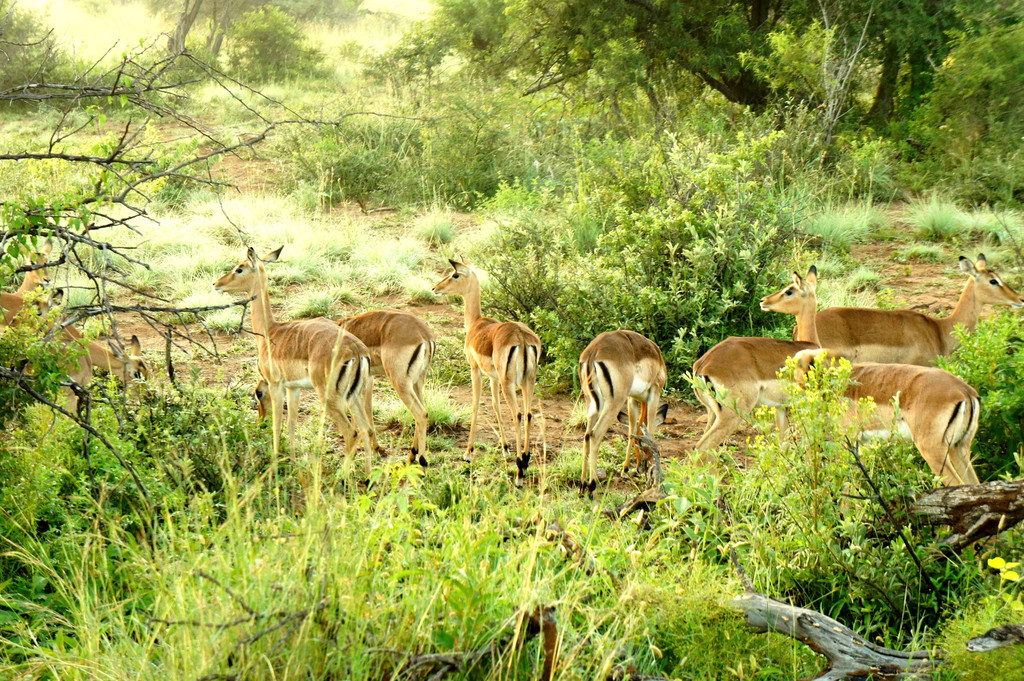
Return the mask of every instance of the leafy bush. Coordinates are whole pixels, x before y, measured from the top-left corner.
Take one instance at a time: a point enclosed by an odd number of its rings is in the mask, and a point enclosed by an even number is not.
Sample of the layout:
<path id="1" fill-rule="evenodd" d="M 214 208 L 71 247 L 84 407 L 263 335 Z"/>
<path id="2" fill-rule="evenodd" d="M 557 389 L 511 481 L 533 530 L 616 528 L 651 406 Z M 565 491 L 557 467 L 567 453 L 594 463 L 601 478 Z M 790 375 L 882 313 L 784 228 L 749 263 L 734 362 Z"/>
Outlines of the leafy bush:
<path id="1" fill-rule="evenodd" d="M 230 50 L 228 65 L 232 72 L 248 81 L 260 81 L 277 80 L 314 73 L 324 57 L 316 48 L 310 46 L 301 25 L 293 18 L 277 7 L 267 6 L 243 14 L 230 28 Z"/>
<path id="2" fill-rule="evenodd" d="M 1006 310 L 1002 310 L 981 321 L 973 333 L 955 332 L 960 342 L 953 355 L 939 359 L 939 366 L 959 376 L 977 390 L 982 399 L 982 405 L 978 430 L 972 446 L 974 466 L 981 480 L 993 479 L 1007 473 L 1019 478 L 1019 465 L 1014 458 L 1023 454 L 1024 432 L 1024 325 L 1019 314 Z"/>
<path id="3" fill-rule="evenodd" d="M 545 374 L 564 384 L 572 383 L 580 352 L 599 332 L 626 327 L 648 336 L 661 347 L 669 367 L 669 387 L 679 387 L 679 377 L 704 350 L 729 335 L 758 335 L 780 323 L 778 317 L 759 311 L 759 298 L 785 281 L 782 272 L 795 233 L 760 163 L 773 138 L 769 136 L 711 152 L 699 164 L 682 142 L 663 155 L 654 140 L 624 142 L 621 150 L 606 141 L 578 182 L 588 193 L 565 200 L 556 216 L 531 210 L 499 225 L 494 244 L 481 254 L 495 285 L 494 296 L 486 302 L 511 316 L 531 322 L 543 341 L 547 358 L 554 364 Z M 592 250 L 581 252 L 576 220 L 580 212 L 587 212 L 597 224 L 607 225 Z"/>
<path id="4" fill-rule="evenodd" d="M 947 240 L 967 233 L 966 228 L 967 216 L 953 203 L 933 195 L 928 198 L 915 201 L 907 208 L 907 216 L 911 225 L 917 228 L 919 235 L 923 238 L 935 241 Z"/>

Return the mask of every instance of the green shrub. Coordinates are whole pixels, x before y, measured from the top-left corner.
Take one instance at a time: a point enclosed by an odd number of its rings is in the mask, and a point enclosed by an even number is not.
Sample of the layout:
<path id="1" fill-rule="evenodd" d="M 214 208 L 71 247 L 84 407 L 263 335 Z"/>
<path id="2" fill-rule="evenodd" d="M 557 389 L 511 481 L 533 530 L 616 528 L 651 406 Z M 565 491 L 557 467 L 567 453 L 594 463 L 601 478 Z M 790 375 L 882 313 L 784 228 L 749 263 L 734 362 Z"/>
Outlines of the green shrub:
<path id="1" fill-rule="evenodd" d="M 0 92 L 34 83 L 59 81 L 67 70 L 68 60 L 58 47 L 55 38 L 44 23 L 42 18 L 33 12 L 24 9 L 14 0 L 0 0 Z"/>
<path id="2" fill-rule="evenodd" d="M 807 218 L 801 224 L 801 228 L 810 235 L 820 237 L 825 246 L 843 252 L 848 251 L 851 244 L 865 241 L 872 231 L 884 224 L 884 214 L 870 203 L 856 204 L 851 203 L 840 207 L 826 207 L 818 214 Z"/>
<path id="3" fill-rule="evenodd" d="M 1020 473 L 1015 456 L 1024 453 L 1024 343 L 1024 325 L 1019 314 L 1003 309 L 981 321 L 972 334 L 956 332 L 960 343 L 952 355 L 939 359 L 939 366 L 959 376 L 978 391 L 982 401 L 978 430 L 972 445 L 974 466 L 981 480 L 989 480 L 1008 473 L 1018 478 Z"/>
<path id="4" fill-rule="evenodd" d="M 230 34 L 228 65 L 231 72 L 248 81 L 260 81 L 277 80 L 314 73 L 322 60 L 322 54 L 309 44 L 301 25 L 293 18 L 277 7 L 270 5 L 243 14 L 231 27 Z"/>
<path id="5" fill-rule="evenodd" d="M 778 317 L 759 311 L 759 298 L 785 281 L 782 271 L 795 233 L 760 163 L 772 141 L 771 136 L 723 148 L 697 164 L 683 144 L 665 156 L 654 140 L 624 142 L 620 150 L 606 140 L 579 181 L 591 193 L 565 200 L 558 215 L 528 211 L 499 225 L 494 244 L 482 251 L 482 267 L 490 273 L 494 291 L 484 304 L 529 323 L 541 337 L 550 366 L 544 375 L 564 385 L 572 384 L 580 351 L 600 332 L 624 327 L 647 335 L 661 347 L 669 367 L 669 386 L 679 387 L 679 378 L 708 347 L 730 335 L 758 335 L 780 324 Z M 584 211 L 606 226 L 592 251 L 581 253 L 572 214 Z"/>

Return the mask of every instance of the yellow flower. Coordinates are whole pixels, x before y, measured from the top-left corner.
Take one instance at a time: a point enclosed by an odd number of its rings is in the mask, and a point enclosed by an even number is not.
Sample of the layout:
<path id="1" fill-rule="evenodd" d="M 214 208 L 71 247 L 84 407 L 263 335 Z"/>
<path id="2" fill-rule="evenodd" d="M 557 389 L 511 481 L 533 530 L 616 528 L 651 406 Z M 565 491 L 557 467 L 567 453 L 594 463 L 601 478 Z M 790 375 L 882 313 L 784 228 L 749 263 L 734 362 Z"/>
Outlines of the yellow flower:
<path id="1" fill-rule="evenodd" d="M 1005 570 L 1000 573 L 1001 580 L 1006 580 L 1014 582 L 1019 582 L 1020 578 L 1019 574 L 1015 571 L 1011 570 Z"/>
<path id="2" fill-rule="evenodd" d="M 1003 570 L 1006 566 L 1006 561 L 1000 557 L 988 559 L 988 567 L 992 569 L 999 570 Z"/>

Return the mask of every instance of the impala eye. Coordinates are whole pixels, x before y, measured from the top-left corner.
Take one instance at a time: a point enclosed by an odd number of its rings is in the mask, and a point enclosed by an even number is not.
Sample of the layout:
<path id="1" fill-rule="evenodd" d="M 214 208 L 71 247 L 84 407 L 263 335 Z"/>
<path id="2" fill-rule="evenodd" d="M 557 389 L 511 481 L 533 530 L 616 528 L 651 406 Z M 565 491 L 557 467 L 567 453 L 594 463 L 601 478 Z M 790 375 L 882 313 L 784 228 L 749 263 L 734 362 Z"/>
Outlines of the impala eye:
<path id="1" fill-rule="evenodd" d="M 452 279 L 457 279 L 461 276 L 457 273 L 456 273 L 452 275 Z"/>
<path id="2" fill-rule="evenodd" d="M 990 282 L 990 284 L 998 286 L 999 284 L 998 280 L 996 279 L 991 279 Z"/>
<path id="3" fill-rule="evenodd" d="M 243 272 L 243 268 L 242 266 L 238 266 L 235 271 L 235 273 L 240 274 Z"/>
<path id="4" fill-rule="evenodd" d="M 784 293 L 788 296 L 791 296 L 793 293 L 792 289 L 787 289 L 786 293 Z"/>

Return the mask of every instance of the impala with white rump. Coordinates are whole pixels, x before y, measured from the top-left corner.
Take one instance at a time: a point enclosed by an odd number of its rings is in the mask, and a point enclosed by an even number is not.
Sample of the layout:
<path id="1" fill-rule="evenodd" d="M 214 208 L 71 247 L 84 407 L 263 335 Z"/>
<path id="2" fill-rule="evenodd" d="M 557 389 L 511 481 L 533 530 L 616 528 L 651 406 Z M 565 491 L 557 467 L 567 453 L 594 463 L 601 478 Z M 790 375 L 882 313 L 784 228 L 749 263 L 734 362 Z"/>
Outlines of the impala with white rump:
<path id="1" fill-rule="evenodd" d="M 471 459 L 473 449 L 482 385 L 482 373 L 490 378 L 491 395 L 502 448 L 508 449 L 502 423 L 497 385 L 501 386 L 502 391 L 513 412 L 516 429 L 516 461 L 519 479 L 526 472 L 530 459 L 530 432 L 533 415 L 531 411 L 541 345 L 538 336 L 526 325 L 516 322 L 501 322 L 481 315 L 481 289 L 479 277 L 467 261 L 448 260 L 454 270 L 434 287 L 434 293 L 459 295 L 463 297 L 466 330 L 465 351 L 471 370 L 473 394 L 473 405 L 467 454 Z M 516 401 L 516 389 L 522 392 L 522 409 Z"/>
<path id="2" fill-rule="evenodd" d="M 913 442 L 935 476 L 942 478 L 947 486 L 980 483 L 971 463 L 970 446 L 978 426 L 980 403 L 977 392 L 960 378 L 941 369 L 904 364 L 861 363 L 853 365 L 850 384 L 844 396 L 852 402 L 847 412 L 849 420 L 858 419 L 860 412 L 856 405 L 861 398 L 871 397 L 877 408 L 871 422 L 858 424 L 864 437 L 887 436 L 891 433 L 898 409 L 898 419 L 895 423 L 896 434 Z M 829 351 L 824 349 L 801 351 L 796 356 L 797 366 L 796 381 L 803 384 L 807 372 Z"/>
<path id="3" fill-rule="evenodd" d="M 363 342 L 370 352 L 371 372 L 375 375 L 385 374 L 401 401 L 415 418 L 415 434 L 408 461 L 426 467 L 428 416 L 424 396 L 424 385 L 435 350 L 434 336 L 428 325 L 413 314 L 404 311 L 380 309 L 341 319 L 337 324 Z M 371 429 L 371 445 L 375 451 L 379 449 L 375 433 Z"/>
<path id="4" fill-rule="evenodd" d="M 274 463 L 279 455 L 285 392 L 288 398 L 288 429 L 290 449 L 294 452 L 294 432 L 297 419 L 299 390 L 313 388 L 325 410 L 340 430 L 346 441 L 345 469 L 350 470 L 351 458 L 360 438 L 364 441 L 366 458 L 364 472 L 370 475 L 372 459 L 370 443 L 373 426 L 371 404 L 372 385 L 369 352 L 363 343 L 333 322 L 323 318 L 279 323 L 275 321 L 270 305 L 267 276 L 264 263 L 276 262 L 283 246 L 260 260 L 250 246 L 246 258 L 215 282 L 214 290 L 226 292 L 241 292 L 253 297 L 252 324 L 257 338 L 258 368 L 269 394 L 272 416 Z M 355 428 L 350 421 L 346 411 L 352 414 Z"/>
<path id="5" fill-rule="evenodd" d="M 642 335 L 628 330 L 617 330 L 600 334 L 589 344 L 580 357 L 579 373 L 582 392 L 587 404 L 587 424 L 585 434 L 581 481 L 591 494 L 597 486 L 597 459 L 600 446 L 609 428 L 623 409 L 628 408 L 628 435 L 623 474 L 628 470 L 635 437 L 640 423 L 645 424 L 651 436 L 667 408 L 659 406 L 661 394 L 667 378 L 667 369 L 661 352 L 657 345 Z"/>
<path id="6" fill-rule="evenodd" d="M 776 374 L 788 358 L 801 351 L 819 347 L 813 326 L 817 304 L 816 294 L 817 270 L 812 265 L 805 278 L 794 273 L 790 284 L 778 292 L 762 299 L 760 308 L 798 316 L 798 341 L 789 341 L 758 337 L 731 337 L 719 343 L 698 359 L 693 368 L 696 395 L 707 409 L 708 421 L 705 431 L 695 450 L 710 450 L 717 447 L 741 426 L 744 418 L 760 405 L 776 407 L 776 422 L 780 432 L 785 430 L 785 393 Z"/>

